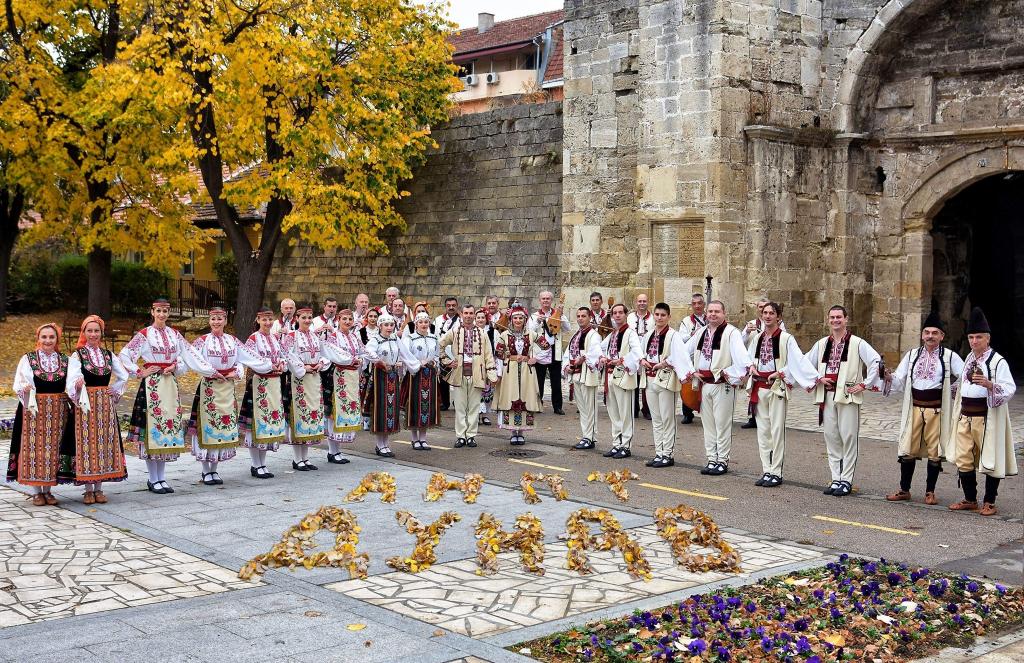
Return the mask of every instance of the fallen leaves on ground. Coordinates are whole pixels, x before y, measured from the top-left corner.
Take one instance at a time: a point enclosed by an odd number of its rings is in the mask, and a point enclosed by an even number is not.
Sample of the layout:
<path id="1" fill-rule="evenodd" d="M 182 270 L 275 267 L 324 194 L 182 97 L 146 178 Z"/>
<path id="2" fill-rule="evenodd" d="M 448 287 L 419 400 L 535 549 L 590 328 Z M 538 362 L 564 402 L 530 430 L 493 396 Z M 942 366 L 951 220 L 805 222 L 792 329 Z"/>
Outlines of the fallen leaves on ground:
<path id="1" fill-rule="evenodd" d="M 523 494 L 524 501 L 529 504 L 539 503 L 541 500 L 536 490 L 533 486 L 533 482 L 546 482 L 556 501 L 562 501 L 569 498 L 568 490 L 564 487 L 563 476 L 556 474 L 549 474 L 524 472 L 521 477 L 520 484 Z"/>
<path id="2" fill-rule="evenodd" d="M 625 483 L 630 480 L 636 480 L 640 477 L 629 469 L 616 470 L 606 474 L 601 472 L 591 472 L 586 479 L 589 481 L 601 481 L 606 482 L 613 493 L 619 500 L 624 502 L 628 501 L 629 495 Z"/>

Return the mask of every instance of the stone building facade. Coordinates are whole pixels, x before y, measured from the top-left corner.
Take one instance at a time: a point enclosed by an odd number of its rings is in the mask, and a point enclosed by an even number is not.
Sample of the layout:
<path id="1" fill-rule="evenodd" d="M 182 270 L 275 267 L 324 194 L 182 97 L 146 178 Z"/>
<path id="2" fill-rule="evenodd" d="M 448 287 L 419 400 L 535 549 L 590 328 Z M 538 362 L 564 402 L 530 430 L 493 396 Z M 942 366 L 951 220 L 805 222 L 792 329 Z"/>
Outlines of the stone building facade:
<path id="1" fill-rule="evenodd" d="M 1006 0 L 568 0 L 566 22 L 563 242 L 565 283 L 579 300 L 597 283 L 627 298 L 644 289 L 673 304 L 682 304 L 712 276 L 713 294 L 749 316 L 751 300 L 765 293 L 787 306 L 786 321 L 805 342 L 824 332 L 825 311 L 833 302 L 848 306 L 857 332 L 867 335 L 890 359 L 917 343 L 921 320 L 936 299 L 947 320 L 963 316 L 971 303 L 985 305 L 1004 352 L 1024 363 L 1024 217 L 1013 201 L 1024 202 L 1024 125 L 1024 1 Z M 947 204 L 993 179 L 1006 182 L 983 200 L 1005 203 L 932 226 Z M 973 223 L 994 225 L 984 241 Z M 962 327 L 951 323 L 954 346 L 962 341 Z M 979 217 L 1006 214 L 994 222 Z"/>
<path id="2" fill-rule="evenodd" d="M 1024 94 L 1024 0 L 566 0 L 564 100 L 561 112 L 507 109 L 485 117 L 460 119 L 438 134 L 442 147 L 417 177 L 403 209 L 410 223 L 408 234 L 394 239 L 391 257 L 360 261 L 315 258 L 295 248 L 283 263 L 282 292 L 312 259 L 318 277 L 337 273 L 338 294 L 393 283 L 420 291 L 457 289 L 476 296 L 495 283 L 504 297 L 550 284 L 575 306 L 595 288 L 629 302 L 644 290 L 682 310 L 711 275 L 713 294 L 727 302 L 733 320 L 749 319 L 752 300 L 764 293 L 786 305 L 786 322 L 804 344 L 824 332 L 826 309 L 836 302 L 850 308 L 854 330 L 870 339 L 890 360 L 918 342 L 920 323 L 934 302 L 949 322 L 952 346 L 963 348 L 962 320 L 971 304 L 986 307 L 1000 349 L 1020 368 L 1024 362 Z M 491 170 L 479 186 L 467 177 L 483 167 Z"/>
<path id="3" fill-rule="evenodd" d="M 448 294 L 479 304 L 492 292 L 501 298 L 534 297 L 539 289 L 550 288 L 559 281 L 561 246 L 561 176 L 562 103 L 551 102 L 519 105 L 459 116 L 433 133 L 439 148 L 432 150 L 407 187 L 411 194 L 396 205 L 407 224 L 405 232 L 388 232 L 389 255 L 368 256 L 360 252 L 325 251 L 300 242 L 281 242 L 267 287 L 268 298 L 279 299 L 286 296 L 314 302 L 329 294 L 348 304 L 358 293 L 367 292 L 375 303 L 382 301 L 385 288 L 397 285 L 409 305 L 418 300 L 428 301 L 436 311 Z"/>

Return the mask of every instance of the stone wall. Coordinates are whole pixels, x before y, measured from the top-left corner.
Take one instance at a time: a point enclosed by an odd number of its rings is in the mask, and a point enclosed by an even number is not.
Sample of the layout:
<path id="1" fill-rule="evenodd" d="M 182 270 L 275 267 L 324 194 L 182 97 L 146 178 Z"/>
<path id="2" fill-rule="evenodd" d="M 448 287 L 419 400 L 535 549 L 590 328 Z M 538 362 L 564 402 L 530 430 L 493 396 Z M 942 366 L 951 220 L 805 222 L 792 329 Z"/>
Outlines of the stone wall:
<path id="1" fill-rule="evenodd" d="M 330 293 L 346 304 L 360 292 L 367 292 L 373 302 L 382 302 L 384 290 L 391 285 L 399 287 L 408 304 L 420 298 L 437 305 L 449 294 L 480 303 L 487 293 L 502 297 L 535 297 L 539 290 L 553 287 L 558 279 L 562 235 L 561 184 L 562 103 L 526 104 L 460 116 L 432 134 L 440 147 L 432 151 L 407 187 L 411 194 L 396 206 L 408 225 L 406 232 L 390 232 L 386 239 L 391 254 L 371 257 L 360 252 L 324 251 L 300 242 L 292 246 L 282 241 L 267 288 L 268 299 L 292 298 L 319 300 Z"/>

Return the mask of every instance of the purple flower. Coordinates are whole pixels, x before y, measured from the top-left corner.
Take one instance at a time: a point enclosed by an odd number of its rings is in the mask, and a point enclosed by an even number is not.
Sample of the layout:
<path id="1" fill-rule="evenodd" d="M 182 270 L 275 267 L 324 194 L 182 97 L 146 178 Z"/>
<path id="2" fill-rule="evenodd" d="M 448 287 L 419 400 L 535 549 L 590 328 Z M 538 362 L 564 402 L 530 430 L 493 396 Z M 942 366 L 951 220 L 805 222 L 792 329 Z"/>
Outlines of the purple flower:
<path id="1" fill-rule="evenodd" d="M 809 620 L 805 618 L 801 618 L 794 623 L 794 627 L 796 631 L 801 632 L 806 631 L 809 626 Z"/>
<path id="2" fill-rule="evenodd" d="M 902 582 L 903 578 L 899 573 L 893 572 L 887 573 L 887 579 L 890 586 L 895 586 Z"/>
<path id="3" fill-rule="evenodd" d="M 875 573 L 877 569 L 877 565 L 873 562 L 869 562 L 864 564 L 862 568 L 867 573 L 871 574 Z"/>
<path id="4" fill-rule="evenodd" d="M 673 619 L 673 615 L 670 613 L 666 611 L 661 616 L 662 621 L 666 622 L 667 623 L 671 622 Z"/>
<path id="5" fill-rule="evenodd" d="M 642 652 L 644 648 L 641 644 L 637 642 L 633 642 L 632 646 L 634 651 L 634 652 L 638 653 Z"/>
<path id="6" fill-rule="evenodd" d="M 589 648 L 585 648 L 583 651 L 584 660 L 588 661 L 592 660 L 593 655 L 593 651 Z"/>
<path id="7" fill-rule="evenodd" d="M 814 598 L 818 600 L 823 600 L 824 598 L 824 590 L 820 589 L 814 589 L 813 594 Z"/>
<path id="8" fill-rule="evenodd" d="M 966 586 L 967 591 L 971 592 L 972 593 L 977 592 L 979 589 L 979 585 L 975 582 L 971 581 L 973 582 L 968 583 L 967 588 Z"/>
<path id="9" fill-rule="evenodd" d="M 757 611 L 757 605 L 754 601 L 749 601 L 744 607 L 747 613 L 752 614 Z"/>
<path id="10" fill-rule="evenodd" d="M 687 647 L 690 653 L 694 655 L 701 655 L 707 648 L 707 643 L 702 639 L 698 638 L 691 641 Z"/>
<path id="11" fill-rule="evenodd" d="M 1007 589 L 1006 587 L 1000 584 L 996 584 L 995 586 L 997 591 L 999 595 L 1003 595 L 1006 593 Z"/>
<path id="12" fill-rule="evenodd" d="M 954 603 L 949 603 L 946 607 L 947 612 L 954 614 L 958 612 L 959 610 L 958 606 Z"/>
<path id="13" fill-rule="evenodd" d="M 765 636 L 761 638 L 760 644 L 762 648 L 766 653 L 772 650 L 773 644 L 772 640 L 769 637 Z"/>
<path id="14" fill-rule="evenodd" d="M 716 651 L 719 660 L 724 661 L 728 661 L 732 658 L 729 649 L 724 646 L 719 646 Z"/>
<path id="15" fill-rule="evenodd" d="M 955 614 L 953 618 L 954 623 L 955 623 L 962 626 L 964 622 L 964 620 L 962 616 L 958 614 Z"/>
<path id="16" fill-rule="evenodd" d="M 728 605 L 733 608 L 739 607 L 741 604 L 741 599 L 738 597 L 730 597 L 726 600 Z"/>
<path id="17" fill-rule="evenodd" d="M 830 611 L 830 615 L 833 620 L 838 620 L 842 619 L 842 615 L 841 611 L 837 608 L 833 606 Z"/>
<path id="18" fill-rule="evenodd" d="M 800 637 L 796 644 L 797 652 L 801 654 L 805 654 L 810 653 L 812 648 L 807 638 L 805 637 Z"/>
<path id="19" fill-rule="evenodd" d="M 806 663 L 822 663 L 822 661 L 820 657 L 816 655 L 813 655 L 806 660 Z"/>
<path id="20" fill-rule="evenodd" d="M 598 637 L 595 635 L 591 635 L 590 640 L 590 641 L 592 645 L 597 646 L 598 644 Z"/>
<path id="21" fill-rule="evenodd" d="M 785 607 L 779 606 L 776 618 L 781 621 L 782 620 L 786 617 L 787 612 Z"/>
<path id="22" fill-rule="evenodd" d="M 943 578 L 929 584 L 928 591 L 935 598 L 941 598 L 945 593 L 948 587 L 948 581 L 944 578 Z"/>
<path id="23" fill-rule="evenodd" d="M 842 553 L 839 558 L 839 562 L 845 564 L 849 559 L 849 555 L 845 553 Z"/>

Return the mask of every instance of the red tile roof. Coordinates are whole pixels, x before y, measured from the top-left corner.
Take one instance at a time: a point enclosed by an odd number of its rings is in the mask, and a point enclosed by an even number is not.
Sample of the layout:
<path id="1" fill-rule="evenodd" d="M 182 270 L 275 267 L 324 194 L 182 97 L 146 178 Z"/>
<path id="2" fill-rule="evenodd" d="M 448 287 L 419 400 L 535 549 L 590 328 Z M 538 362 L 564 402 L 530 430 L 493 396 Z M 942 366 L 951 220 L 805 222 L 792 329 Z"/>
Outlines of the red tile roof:
<path id="1" fill-rule="evenodd" d="M 558 10 L 497 22 L 486 32 L 481 34 L 475 26 L 456 31 L 448 39 L 455 49 L 455 58 L 457 62 L 460 55 L 476 51 L 510 45 L 530 41 L 552 24 L 564 19 L 564 10 Z"/>
<path id="2" fill-rule="evenodd" d="M 554 44 L 549 62 L 544 77 L 545 81 L 559 80 L 563 78 L 563 56 L 564 38 L 562 25 L 552 31 L 552 37 Z"/>

